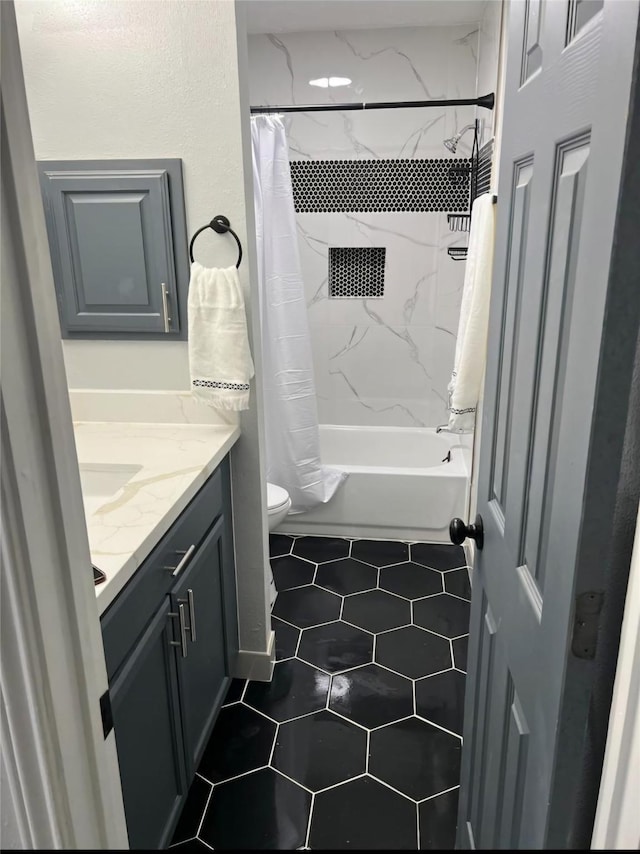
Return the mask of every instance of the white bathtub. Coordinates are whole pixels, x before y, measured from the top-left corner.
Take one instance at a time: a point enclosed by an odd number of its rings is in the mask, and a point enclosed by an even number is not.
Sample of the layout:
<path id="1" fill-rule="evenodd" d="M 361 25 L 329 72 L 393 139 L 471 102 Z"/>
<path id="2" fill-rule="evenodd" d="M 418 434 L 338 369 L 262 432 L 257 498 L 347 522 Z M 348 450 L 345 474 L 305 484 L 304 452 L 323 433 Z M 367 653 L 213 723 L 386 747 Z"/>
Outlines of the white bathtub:
<path id="1" fill-rule="evenodd" d="M 369 538 L 449 542 L 448 529 L 450 519 L 457 515 L 466 519 L 469 493 L 472 438 L 423 428 L 361 427 L 320 425 L 323 464 L 347 471 L 350 475 L 329 502 L 305 513 L 288 516 L 278 530 L 284 533 L 334 535 Z"/>

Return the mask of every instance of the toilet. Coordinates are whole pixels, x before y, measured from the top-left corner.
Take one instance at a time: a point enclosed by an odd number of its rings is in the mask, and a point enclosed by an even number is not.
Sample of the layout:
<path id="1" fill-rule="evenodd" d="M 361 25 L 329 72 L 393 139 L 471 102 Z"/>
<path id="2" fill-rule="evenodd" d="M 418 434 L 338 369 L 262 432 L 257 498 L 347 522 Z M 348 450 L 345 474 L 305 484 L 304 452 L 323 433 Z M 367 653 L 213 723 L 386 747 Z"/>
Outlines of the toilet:
<path id="1" fill-rule="evenodd" d="M 267 483 L 268 526 L 269 531 L 273 531 L 282 522 L 289 512 L 291 505 L 291 499 L 287 491 L 283 488 L 277 485 L 271 483 Z"/>

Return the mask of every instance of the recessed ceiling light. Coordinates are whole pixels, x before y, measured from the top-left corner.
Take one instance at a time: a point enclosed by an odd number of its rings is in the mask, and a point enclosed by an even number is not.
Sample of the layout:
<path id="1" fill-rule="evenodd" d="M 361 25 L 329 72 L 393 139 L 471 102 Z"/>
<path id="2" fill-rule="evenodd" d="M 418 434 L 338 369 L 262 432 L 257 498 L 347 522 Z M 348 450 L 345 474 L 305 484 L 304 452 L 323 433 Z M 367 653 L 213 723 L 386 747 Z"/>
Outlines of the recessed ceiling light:
<path id="1" fill-rule="evenodd" d="M 351 84 L 352 80 L 350 78 L 333 76 L 328 78 L 326 77 L 319 78 L 309 81 L 310 85 L 323 88 L 347 86 Z"/>

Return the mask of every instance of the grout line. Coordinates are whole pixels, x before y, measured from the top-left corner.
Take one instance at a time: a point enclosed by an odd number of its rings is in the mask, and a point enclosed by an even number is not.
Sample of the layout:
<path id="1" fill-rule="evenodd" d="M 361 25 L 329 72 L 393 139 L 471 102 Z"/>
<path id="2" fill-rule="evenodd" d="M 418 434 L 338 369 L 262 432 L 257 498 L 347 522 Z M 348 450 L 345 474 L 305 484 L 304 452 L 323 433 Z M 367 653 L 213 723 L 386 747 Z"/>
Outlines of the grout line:
<path id="1" fill-rule="evenodd" d="M 363 730 L 368 733 L 370 731 L 367 727 L 360 723 L 352 719 L 347 717 L 334 709 L 328 707 L 328 711 L 334 714 L 341 719 L 346 721 Z"/>
<path id="2" fill-rule="evenodd" d="M 445 639 L 443 640 L 451 641 L 452 639 L 446 636 L 435 631 L 436 630 L 426 628 L 419 624 L 414 627 L 421 629 L 421 630 L 440 638 Z M 461 635 L 454 638 L 453 639 L 456 639 L 465 635 Z"/>
<path id="3" fill-rule="evenodd" d="M 413 708 L 413 713 L 416 717 L 417 715 L 417 709 L 416 686 L 416 680 L 412 680 L 412 686 Z"/>
<path id="4" fill-rule="evenodd" d="M 363 772 L 338 783 L 328 786 L 315 792 L 316 795 L 327 792 L 331 790 L 345 785 L 359 779 L 365 778 L 368 774 L 365 772 Z"/>
<path id="5" fill-rule="evenodd" d="M 183 845 L 186 845 L 187 843 L 195 841 L 197 837 L 195 836 L 194 836 L 187 839 L 168 845 L 166 851 L 175 847 L 179 847 Z"/>
<path id="6" fill-rule="evenodd" d="M 339 621 L 344 623 L 344 624 L 375 637 L 376 633 L 369 630 L 356 625 L 341 617 Z"/>
<path id="7" fill-rule="evenodd" d="M 428 797 L 418 802 L 420 804 L 424 803 L 435 798 L 460 788 L 460 784 L 452 787 L 448 789 Z"/>
<path id="8" fill-rule="evenodd" d="M 450 653 L 452 664 L 454 668 L 455 666 L 455 659 L 452 639 L 449 639 Z"/>
<path id="9" fill-rule="evenodd" d="M 281 724 L 279 722 L 276 727 L 276 730 L 274 734 L 272 746 L 269 758 L 267 763 L 269 767 L 273 767 L 272 764 L 273 758 Z"/>
<path id="10" fill-rule="evenodd" d="M 421 843 L 420 834 L 420 822 L 419 807 L 419 803 L 416 803 L 416 823 L 417 845 L 417 850 L 420 850 Z"/>
<path id="11" fill-rule="evenodd" d="M 469 605 L 471 600 L 448 591 L 445 591 L 447 595 L 451 597 L 465 602 Z"/>
<path id="12" fill-rule="evenodd" d="M 371 731 L 367 730 L 366 741 L 366 745 L 365 768 L 365 773 L 369 773 L 370 749 L 370 743 Z"/>
<path id="13" fill-rule="evenodd" d="M 254 773 L 260 771 L 268 769 L 270 767 L 267 765 L 263 765 L 249 770 L 223 780 L 221 780 L 212 785 L 214 789 L 226 784 Z"/>
<path id="14" fill-rule="evenodd" d="M 417 805 L 418 801 L 395 788 L 388 783 L 378 778 L 369 772 L 369 776 L 374 780 L 389 789 L 395 792 L 412 803 Z"/>
<path id="15" fill-rule="evenodd" d="M 310 835 L 311 831 L 311 826 L 312 820 L 315 801 L 315 793 L 312 793 L 309 812 L 307 827 L 304 844 L 306 850 L 309 848 Z"/>
<path id="16" fill-rule="evenodd" d="M 200 837 L 196 837 L 199 842 L 203 845 L 210 850 L 214 850 L 214 848 L 205 841 L 204 840 L 199 838 Z"/>
<path id="17" fill-rule="evenodd" d="M 424 721 L 438 729 L 441 730 L 457 739 L 462 743 L 462 736 L 434 722 L 428 719 L 421 715 L 417 714 L 416 717 L 420 720 Z"/>
<path id="18" fill-rule="evenodd" d="M 210 787 L 210 791 L 199 823 L 197 829 L 195 836 L 197 838 L 200 831 L 205 818 L 213 792 L 213 785 L 208 781 Z"/>
<path id="19" fill-rule="evenodd" d="M 289 592 L 295 590 L 299 590 L 308 587 L 314 586 L 313 581 L 291 587 L 287 587 L 276 591 L 280 594 L 285 592 Z"/>
<path id="20" fill-rule="evenodd" d="M 303 634 L 303 630 L 298 629 L 298 638 L 296 644 L 294 655 L 293 654 L 292 658 L 298 658 L 299 651 L 302 639 Z"/>
<path id="21" fill-rule="evenodd" d="M 329 687 L 329 691 L 328 689 L 325 705 L 325 710 L 329 710 L 329 706 L 332 694 L 333 682 L 333 677 L 334 679 L 333 673 L 330 678 Z"/>
<path id="22" fill-rule="evenodd" d="M 386 723 L 371 728 L 370 732 L 374 732 L 394 725 L 406 721 L 411 720 L 416 716 L 412 711 L 412 713 L 401 718 L 396 720 L 395 719 Z"/>
<path id="23" fill-rule="evenodd" d="M 279 769 L 275 768 L 271 768 L 271 770 L 293 783 L 312 795 L 314 794 L 313 791 L 298 781 L 290 777 Z"/>
<path id="24" fill-rule="evenodd" d="M 424 681 L 435 676 L 443 674 L 455 669 L 453 666 L 452 667 L 448 667 L 438 671 L 434 672 L 421 677 L 419 677 L 414 680 L 415 682 L 420 681 Z"/>

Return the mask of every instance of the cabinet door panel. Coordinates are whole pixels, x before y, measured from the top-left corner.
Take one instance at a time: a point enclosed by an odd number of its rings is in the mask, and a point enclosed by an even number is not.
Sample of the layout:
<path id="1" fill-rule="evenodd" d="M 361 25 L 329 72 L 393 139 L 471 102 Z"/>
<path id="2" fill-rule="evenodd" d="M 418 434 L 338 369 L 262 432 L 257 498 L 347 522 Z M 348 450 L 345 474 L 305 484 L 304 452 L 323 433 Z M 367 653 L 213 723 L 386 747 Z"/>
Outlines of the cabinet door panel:
<path id="1" fill-rule="evenodd" d="M 165 847 L 176 820 L 187 786 L 185 773 L 175 655 L 171 643 L 173 635 L 168 597 L 141 638 L 112 685 L 110 693 L 130 847 L 136 849 L 157 849 Z"/>
<path id="2" fill-rule="evenodd" d="M 215 718 L 223 700 L 228 681 L 227 675 L 221 576 L 223 557 L 223 537 L 225 530 L 224 515 L 215 524 L 181 577 L 172 594 L 172 609 L 177 612 L 182 605 L 187 621 L 186 656 L 177 648 L 181 706 L 183 722 L 187 775 L 194 773 L 203 751 Z"/>
<path id="3" fill-rule="evenodd" d="M 48 161 L 39 164 L 53 269 L 63 334 L 68 337 L 109 337 L 122 335 L 132 337 L 181 337 L 181 318 L 184 314 L 184 288 L 188 271 L 185 266 L 181 169 L 178 161 Z M 183 278 L 183 288 L 177 286 Z"/>

